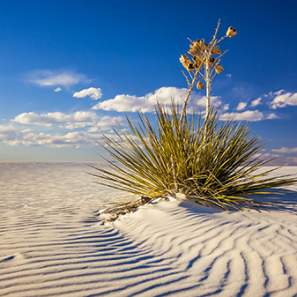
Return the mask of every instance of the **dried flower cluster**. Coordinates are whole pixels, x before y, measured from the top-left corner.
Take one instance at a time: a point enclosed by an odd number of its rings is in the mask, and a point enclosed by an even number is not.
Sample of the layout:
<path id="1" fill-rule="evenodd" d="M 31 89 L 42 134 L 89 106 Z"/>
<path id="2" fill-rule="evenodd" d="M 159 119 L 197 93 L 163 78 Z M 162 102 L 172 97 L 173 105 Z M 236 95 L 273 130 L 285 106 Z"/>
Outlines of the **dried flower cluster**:
<path id="1" fill-rule="evenodd" d="M 220 64 L 222 56 L 227 52 L 221 50 L 220 45 L 225 38 L 230 38 L 234 37 L 237 33 L 236 29 L 230 26 L 228 28 L 224 36 L 218 38 L 218 34 L 220 26 L 220 21 L 218 21 L 218 24 L 212 37 L 211 41 L 207 44 L 203 39 L 193 40 L 195 41 L 190 40 L 190 45 L 187 54 L 181 55 L 179 60 L 187 72 L 188 73 L 183 72 L 183 74 L 186 78 L 188 85 L 188 96 L 186 97 L 183 110 L 185 111 L 191 94 L 195 85 L 198 90 L 206 89 L 207 106 L 206 107 L 206 116 L 208 116 L 211 104 L 210 100 L 211 96 L 211 85 L 212 81 L 216 75 L 221 74 L 224 70 L 223 66 Z"/>

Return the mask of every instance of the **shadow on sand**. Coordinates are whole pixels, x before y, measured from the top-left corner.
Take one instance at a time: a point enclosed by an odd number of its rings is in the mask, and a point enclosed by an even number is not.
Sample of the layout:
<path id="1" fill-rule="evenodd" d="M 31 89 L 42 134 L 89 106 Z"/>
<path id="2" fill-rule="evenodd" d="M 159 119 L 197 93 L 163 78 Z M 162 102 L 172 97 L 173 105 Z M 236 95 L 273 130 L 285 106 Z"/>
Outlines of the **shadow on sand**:
<path id="1" fill-rule="evenodd" d="M 273 194 L 261 195 L 257 195 L 251 196 L 255 201 L 261 204 L 254 207 L 253 209 L 260 211 L 270 211 L 274 210 L 292 212 L 297 213 L 297 191 L 288 190 L 284 189 L 280 189 L 276 190 L 269 190 Z M 219 213 L 225 210 L 213 207 L 202 206 L 192 201 L 181 201 L 179 206 L 185 209 L 189 212 L 195 214 L 210 214 Z M 238 211 L 231 208 L 227 211 Z"/>
<path id="2" fill-rule="evenodd" d="M 261 197 L 257 196 L 251 197 L 253 198 L 258 202 L 262 203 L 264 204 L 259 207 L 259 210 L 275 210 L 284 211 L 297 212 L 297 191 L 283 189 L 279 190 L 271 190 L 272 194 L 268 195 L 264 195 Z"/>

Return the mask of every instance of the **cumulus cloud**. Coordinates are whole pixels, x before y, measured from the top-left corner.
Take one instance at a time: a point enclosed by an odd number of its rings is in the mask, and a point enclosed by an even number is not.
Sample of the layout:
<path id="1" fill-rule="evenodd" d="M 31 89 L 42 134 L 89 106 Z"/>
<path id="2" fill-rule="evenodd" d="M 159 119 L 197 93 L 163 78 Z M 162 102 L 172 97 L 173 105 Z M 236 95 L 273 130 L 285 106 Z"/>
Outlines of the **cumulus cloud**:
<path id="1" fill-rule="evenodd" d="M 265 118 L 263 113 L 257 110 L 252 111 L 250 110 L 246 110 L 248 111 L 238 112 L 232 112 L 224 113 L 220 115 L 220 120 L 227 121 L 231 120 L 240 121 L 260 121 L 264 119 Z"/>
<path id="2" fill-rule="evenodd" d="M 16 135 L 16 133 L 4 136 L 0 135 L 0 140 L 5 143 L 12 146 L 19 145 L 24 145 L 28 146 L 37 145 L 52 147 L 58 148 L 61 147 L 72 147 L 79 148 L 82 144 L 86 144 L 91 143 L 91 140 L 86 133 L 78 132 L 77 131 L 58 134 L 53 134 L 35 131 L 18 131 Z"/>
<path id="3" fill-rule="evenodd" d="M 144 112 L 150 112 L 154 111 L 156 103 L 159 102 L 163 104 L 168 106 L 173 101 L 178 104 L 182 104 L 183 103 L 187 93 L 187 89 L 183 88 L 169 87 L 162 87 L 152 92 L 147 94 L 143 96 L 139 96 L 124 94 L 117 95 L 113 98 L 103 101 L 93 106 L 93 110 L 101 110 L 123 112 L 135 112 L 139 111 Z M 203 107 L 205 106 L 206 98 L 198 95 L 194 93 L 191 98 L 192 108 Z M 212 104 L 216 107 L 220 106 L 221 102 L 220 98 L 213 96 L 212 99 Z"/>
<path id="4" fill-rule="evenodd" d="M 276 148 L 271 150 L 275 153 L 284 154 L 292 154 L 297 153 L 297 147 L 282 147 L 280 148 Z"/>
<path id="5" fill-rule="evenodd" d="M 100 120 L 95 122 L 89 127 L 88 132 L 95 133 L 105 130 L 111 127 L 119 127 L 123 124 L 124 120 L 122 117 L 117 117 L 105 116 L 101 118 L 100 119 Z"/>
<path id="6" fill-rule="evenodd" d="M 253 122 L 265 120 L 271 120 L 280 118 L 276 115 L 277 114 L 271 113 L 265 114 L 262 112 L 258 110 L 245 110 L 247 111 L 239 112 L 230 112 L 222 113 L 220 116 L 220 120 L 224 121 L 228 121 L 232 120 L 237 121 L 248 121 Z"/>
<path id="7" fill-rule="evenodd" d="M 35 133 L 37 134 L 31 133 L 26 135 L 25 140 L 27 140 L 28 144 L 32 144 L 45 145 L 51 147 L 73 147 L 77 148 L 81 146 L 79 145 L 85 144 L 89 142 L 89 140 L 86 136 L 85 133 L 75 131 L 73 132 L 69 132 L 64 134 L 56 135 L 49 134 L 43 133 Z"/>
<path id="8" fill-rule="evenodd" d="M 54 93 L 55 91 L 57 93 L 62 91 L 62 88 L 61 87 L 57 87 L 54 89 Z"/>
<path id="9" fill-rule="evenodd" d="M 77 84 L 83 82 L 87 82 L 89 81 L 87 77 L 83 74 L 71 71 L 62 71 L 42 70 L 37 70 L 28 74 L 27 79 L 30 83 L 37 85 L 41 87 L 57 87 L 56 89 L 59 87 L 69 87 Z"/>
<path id="10" fill-rule="evenodd" d="M 247 107 L 247 103 L 245 102 L 239 102 L 236 108 L 237 111 L 241 111 L 245 109 Z"/>
<path id="11" fill-rule="evenodd" d="M 29 130 L 23 129 L 19 129 L 10 124 L 7 125 L 3 124 L 5 125 L 0 125 L 0 142 L 6 143 L 12 145 L 14 145 L 18 143 L 19 139 L 22 139 L 22 135 L 25 133 L 31 131 Z"/>
<path id="12" fill-rule="evenodd" d="M 51 134 L 53 133 L 35 132 L 25 133 L 22 138 L 18 139 L 22 144 L 27 145 L 38 145 L 59 148 L 63 147 L 67 147 L 78 148 L 84 145 L 89 145 L 96 146 L 103 141 L 103 134 L 101 129 L 97 131 L 74 131 L 63 133 L 63 132 Z M 104 131 L 104 135 L 108 135 L 112 133 L 108 130 Z"/>
<path id="13" fill-rule="evenodd" d="M 286 92 L 285 91 L 284 89 L 281 89 L 277 91 L 272 91 L 268 93 L 268 96 L 271 96 L 269 97 L 274 96 L 278 96 Z"/>
<path id="14" fill-rule="evenodd" d="M 100 88 L 90 87 L 91 88 L 83 89 L 74 93 L 73 96 L 75 98 L 82 98 L 89 97 L 94 100 L 97 100 L 101 98 L 102 96 L 102 90 Z"/>
<path id="15" fill-rule="evenodd" d="M 31 125 L 51 126 L 56 123 L 83 122 L 91 122 L 96 121 L 97 117 L 95 112 L 85 111 L 78 111 L 76 112 L 67 114 L 67 113 L 58 112 L 42 113 L 28 112 L 17 115 L 13 120 L 15 122 L 20 124 Z"/>
<path id="16" fill-rule="evenodd" d="M 222 111 L 226 111 L 229 110 L 230 106 L 229 104 L 224 104 L 222 108 L 224 110 Z"/>
<path id="17" fill-rule="evenodd" d="M 282 90 L 275 93 L 276 95 L 273 99 L 271 103 L 271 107 L 274 109 L 281 108 L 288 106 L 297 106 L 297 93 L 285 92 Z"/>
<path id="18" fill-rule="evenodd" d="M 258 105 L 262 104 L 262 98 L 260 97 L 258 98 L 257 98 L 251 101 L 251 106 L 254 107 L 258 106 Z"/>
<path id="19" fill-rule="evenodd" d="M 277 114 L 273 113 L 270 113 L 266 115 L 266 119 L 272 120 L 275 119 L 280 119 L 280 118 Z"/>
<path id="20" fill-rule="evenodd" d="M 120 130 L 122 129 L 123 117 L 107 116 L 100 117 L 95 114 L 97 113 L 86 111 L 79 111 L 69 114 L 58 112 L 40 114 L 32 112 L 24 113 L 17 116 L 8 123 L 0 126 L 0 141 L 9 145 L 42 145 L 52 147 L 78 147 L 89 144 L 96 145 L 102 137 L 103 133 L 108 134 L 112 133 L 112 128 L 116 126 Z M 41 127 L 47 127 L 46 130 Z"/>
<path id="21" fill-rule="evenodd" d="M 292 165 L 297 165 L 297 147 L 279 147 L 281 148 L 276 148 L 272 149 L 272 151 L 278 158 L 280 164 L 285 165 L 291 166 Z"/>
<path id="22" fill-rule="evenodd" d="M 49 137 L 53 137 L 49 134 L 46 134 L 26 128 L 24 128 L 20 126 L 15 126 L 10 123 L 8 124 L 0 125 L 0 140 L 1 142 L 12 146 L 19 145 L 36 145 L 44 143 L 42 140 L 46 135 Z"/>
<path id="23" fill-rule="evenodd" d="M 149 112 L 153 111 L 155 105 L 158 101 L 165 105 L 170 104 L 172 100 L 179 104 L 183 102 L 186 93 L 186 89 L 180 89 L 173 87 L 163 87 L 152 93 L 149 93 L 143 96 L 137 96 L 125 94 L 116 95 L 115 97 L 96 104 L 92 109 L 98 110 L 100 109 L 109 111 L 128 112 L 137 112 L 135 111 Z"/>

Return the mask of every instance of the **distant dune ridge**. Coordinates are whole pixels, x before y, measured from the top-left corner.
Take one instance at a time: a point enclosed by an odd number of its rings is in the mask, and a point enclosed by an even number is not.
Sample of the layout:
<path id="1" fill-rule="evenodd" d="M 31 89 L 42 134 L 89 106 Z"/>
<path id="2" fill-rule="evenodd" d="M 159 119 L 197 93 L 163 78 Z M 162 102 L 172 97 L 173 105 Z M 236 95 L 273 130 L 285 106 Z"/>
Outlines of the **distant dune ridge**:
<path id="1" fill-rule="evenodd" d="M 224 212 L 209 208 L 200 207 L 189 202 L 165 201 L 142 207 L 134 213 L 122 217 L 111 226 L 103 226 L 98 212 L 108 203 L 125 199 L 128 194 L 104 188 L 94 183 L 94 178 L 85 172 L 92 170 L 84 164 L 40 164 L 0 164 L 0 296 L 30 297 L 35 296 L 246 296 L 297 296 L 297 192 L 297 186 L 291 187 L 289 192 L 282 197 L 272 198 L 283 201 L 280 207 L 261 211 Z M 297 167 L 284 167 L 277 174 L 297 174 Z"/>

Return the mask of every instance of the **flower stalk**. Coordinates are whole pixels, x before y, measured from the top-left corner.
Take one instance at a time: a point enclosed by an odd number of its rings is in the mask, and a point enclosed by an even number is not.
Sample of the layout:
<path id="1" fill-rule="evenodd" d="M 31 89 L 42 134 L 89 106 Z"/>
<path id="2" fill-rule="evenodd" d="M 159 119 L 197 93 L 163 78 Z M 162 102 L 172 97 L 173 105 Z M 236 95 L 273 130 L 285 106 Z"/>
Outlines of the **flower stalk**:
<path id="1" fill-rule="evenodd" d="M 199 39 L 194 41 L 190 40 L 190 44 L 188 52 L 180 56 L 180 61 L 187 72 L 182 74 L 185 76 L 188 86 L 188 91 L 182 108 L 181 121 L 185 118 L 187 108 L 195 86 L 200 90 L 205 88 L 205 96 L 206 100 L 205 111 L 205 121 L 209 118 L 212 106 L 211 105 L 212 82 L 216 75 L 221 74 L 224 70 L 220 62 L 222 57 L 227 51 L 222 52 L 220 45 L 225 39 L 234 37 L 237 33 L 236 29 L 230 26 L 228 28 L 224 36 L 218 38 L 218 35 L 221 24 L 219 19 L 213 35 L 209 43 L 205 43 L 203 39 Z"/>

